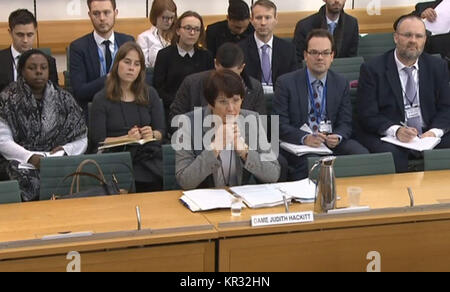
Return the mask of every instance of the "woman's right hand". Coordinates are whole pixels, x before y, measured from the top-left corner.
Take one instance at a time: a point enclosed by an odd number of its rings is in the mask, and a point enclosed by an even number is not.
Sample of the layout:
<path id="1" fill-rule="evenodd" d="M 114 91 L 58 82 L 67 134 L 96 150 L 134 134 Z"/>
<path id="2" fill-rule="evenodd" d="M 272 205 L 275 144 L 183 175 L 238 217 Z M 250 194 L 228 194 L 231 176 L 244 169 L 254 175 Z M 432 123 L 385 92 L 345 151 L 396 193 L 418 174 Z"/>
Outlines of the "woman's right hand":
<path id="1" fill-rule="evenodd" d="M 136 126 L 133 127 L 133 128 L 128 131 L 128 137 L 132 139 L 136 139 L 137 140 L 142 139 L 142 136 L 140 132 L 138 127 Z"/>
<path id="2" fill-rule="evenodd" d="M 36 169 L 40 169 L 40 161 L 43 157 L 43 156 L 35 154 L 33 155 L 32 155 L 30 159 L 29 158 L 28 163 L 32 164 Z"/>

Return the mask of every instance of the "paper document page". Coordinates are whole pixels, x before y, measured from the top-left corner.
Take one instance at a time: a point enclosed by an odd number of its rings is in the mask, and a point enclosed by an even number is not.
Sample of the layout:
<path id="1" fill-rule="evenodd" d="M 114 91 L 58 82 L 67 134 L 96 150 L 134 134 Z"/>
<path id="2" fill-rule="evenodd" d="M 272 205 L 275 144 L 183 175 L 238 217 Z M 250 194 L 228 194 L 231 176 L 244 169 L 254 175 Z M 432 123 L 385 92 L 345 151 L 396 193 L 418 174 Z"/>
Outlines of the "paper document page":
<path id="1" fill-rule="evenodd" d="M 199 211 L 216 209 L 221 208 L 231 208 L 231 204 L 233 196 L 225 190 L 207 189 L 198 189 L 200 190 L 185 191 L 180 199 L 193 211 Z"/>
<path id="2" fill-rule="evenodd" d="M 430 137 L 423 138 L 415 137 L 412 141 L 408 143 L 404 143 L 400 141 L 395 137 L 390 137 L 389 136 L 381 138 L 382 141 L 390 143 L 401 147 L 418 151 L 421 151 L 430 150 L 440 143 L 441 139 L 440 138 Z"/>
<path id="3" fill-rule="evenodd" d="M 436 20 L 433 22 L 429 22 L 429 21 L 425 19 L 424 22 L 427 30 L 429 30 L 433 35 L 444 34 L 449 32 L 450 30 L 450 0 L 443 0 L 435 9 L 437 16 Z"/>

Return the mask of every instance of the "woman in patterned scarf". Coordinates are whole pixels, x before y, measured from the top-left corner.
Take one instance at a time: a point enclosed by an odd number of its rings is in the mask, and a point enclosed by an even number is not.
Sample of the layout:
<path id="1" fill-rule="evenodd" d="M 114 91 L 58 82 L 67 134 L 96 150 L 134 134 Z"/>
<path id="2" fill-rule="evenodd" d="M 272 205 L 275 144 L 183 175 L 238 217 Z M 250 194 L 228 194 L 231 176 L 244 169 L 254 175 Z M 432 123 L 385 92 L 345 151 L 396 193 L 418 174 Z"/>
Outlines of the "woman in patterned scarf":
<path id="1" fill-rule="evenodd" d="M 87 147 L 87 128 L 84 121 L 81 109 L 71 95 L 49 81 L 49 65 L 48 56 L 38 50 L 30 50 L 23 54 L 18 63 L 18 72 L 19 76 L 17 82 L 11 83 L 0 95 L 0 152 L 9 162 L 7 170 L 10 179 L 18 180 L 21 191 L 22 201 L 31 201 L 39 199 L 40 181 L 39 171 L 41 158 L 51 154 L 62 155 L 79 155 L 84 153 Z"/>

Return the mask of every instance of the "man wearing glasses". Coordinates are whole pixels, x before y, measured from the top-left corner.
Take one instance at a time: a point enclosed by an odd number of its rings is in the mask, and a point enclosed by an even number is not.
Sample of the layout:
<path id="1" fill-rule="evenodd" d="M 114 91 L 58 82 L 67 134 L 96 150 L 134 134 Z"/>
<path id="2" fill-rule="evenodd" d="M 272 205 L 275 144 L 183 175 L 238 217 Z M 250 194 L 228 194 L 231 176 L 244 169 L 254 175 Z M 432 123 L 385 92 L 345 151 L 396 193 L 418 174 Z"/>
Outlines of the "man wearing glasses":
<path id="1" fill-rule="evenodd" d="M 127 35 L 118 33 L 113 31 L 116 18 L 118 14 L 115 0 L 86 0 L 90 11 L 88 13 L 95 31 L 72 42 L 70 46 L 70 66 L 69 68 L 71 85 L 73 89 L 73 93 L 75 98 L 83 109 L 87 118 L 88 103 L 92 101 L 94 95 L 104 87 L 107 74 L 111 68 L 116 54 L 120 46 L 128 41 L 134 41 L 134 37 Z"/>
<path id="2" fill-rule="evenodd" d="M 273 110 L 275 115 L 279 115 L 280 129 L 279 137 L 281 141 L 298 145 L 304 145 L 317 148 L 325 144 L 335 155 L 368 154 L 367 150 L 354 140 L 350 139 L 352 132 L 352 108 L 349 93 L 349 84 L 347 80 L 329 69 L 334 58 L 333 36 L 325 29 L 316 29 L 311 31 L 307 38 L 306 47 L 304 53 L 306 68 L 298 70 L 280 77 L 275 86 L 275 97 L 273 101 Z M 289 180 L 298 180 L 308 176 L 307 155 L 298 157 L 282 149 L 281 153 L 289 160 Z"/>
<path id="3" fill-rule="evenodd" d="M 380 140 L 382 136 L 396 137 L 399 141 L 407 143 L 417 138 L 434 137 L 441 138 L 441 142 L 435 148 L 450 148 L 450 136 L 447 131 L 450 127 L 450 97 L 449 78 L 447 65 L 442 59 L 431 56 L 423 52 L 426 40 L 426 33 L 425 26 L 419 16 L 407 15 L 400 18 L 396 23 L 394 37 L 396 48 L 362 65 L 359 82 L 357 103 L 360 128 L 356 137 L 372 152 L 392 152 L 397 172 L 406 172 L 408 168 L 408 155 L 419 155 L 408 150 Z"/>

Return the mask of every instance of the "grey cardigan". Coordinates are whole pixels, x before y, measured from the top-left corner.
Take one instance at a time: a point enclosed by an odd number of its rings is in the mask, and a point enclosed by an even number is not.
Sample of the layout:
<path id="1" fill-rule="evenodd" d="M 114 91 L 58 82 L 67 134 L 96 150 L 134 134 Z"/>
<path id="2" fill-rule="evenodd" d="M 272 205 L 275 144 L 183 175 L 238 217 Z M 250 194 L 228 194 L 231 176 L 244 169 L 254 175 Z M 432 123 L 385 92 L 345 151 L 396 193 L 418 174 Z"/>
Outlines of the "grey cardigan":
<path id="1" fill-rule="evenodd" d="M 203 108 L 199 108 L 183 116 L 183 118 L 190 121 L 191 125 L 180 129 L 174 135 L 175 139 L 181 135 L 182 139 L 187 139 L 187 143 L 192 149 L 184 149 L 176 151 L 176 178 L 179 185 L 184 189 L 203 188 L 220 187 L 225 186 L 225 180 L 220 170 L 221 166 L 220 160 L 216 158 L 212 150 L 207 150 L 203 142 L 195 141 L 195 131 L 199 131 L 198 125 L 194 125 L 194 117 L 203 123 L 206 117 L 212 114 L 211 110 L 208 106 Z M 250 131 L 245 131 L 245 142 L 250 146 L 247 159 L 245 163 L 236 152 L 235 157 L 237 164 L 236 172 L 238 179 L 238 185 L 244 185 L 249 183 L 253 175 L 257 182 L 268 183 L 276 182 L 279 178 L 280 174 L 280 165 L 268 142 L 264 128 L 261 123 L 259 116 L 256 112 L 241 110 L 240 115 L 245 119 L 250 116 L 255 117 L 258 129 L 257 134 L 257 146 L 250 142 Z M 202 127 L 201 132 L 201 136 L 196 137 L 201 139 L 210 131 L 214 129 L 213 127 Z M 195 143 L 200 144 L 200 149 L 193 150 Z M 244 130 L 244 125 L 238 121 L 239 128 Z"/>

